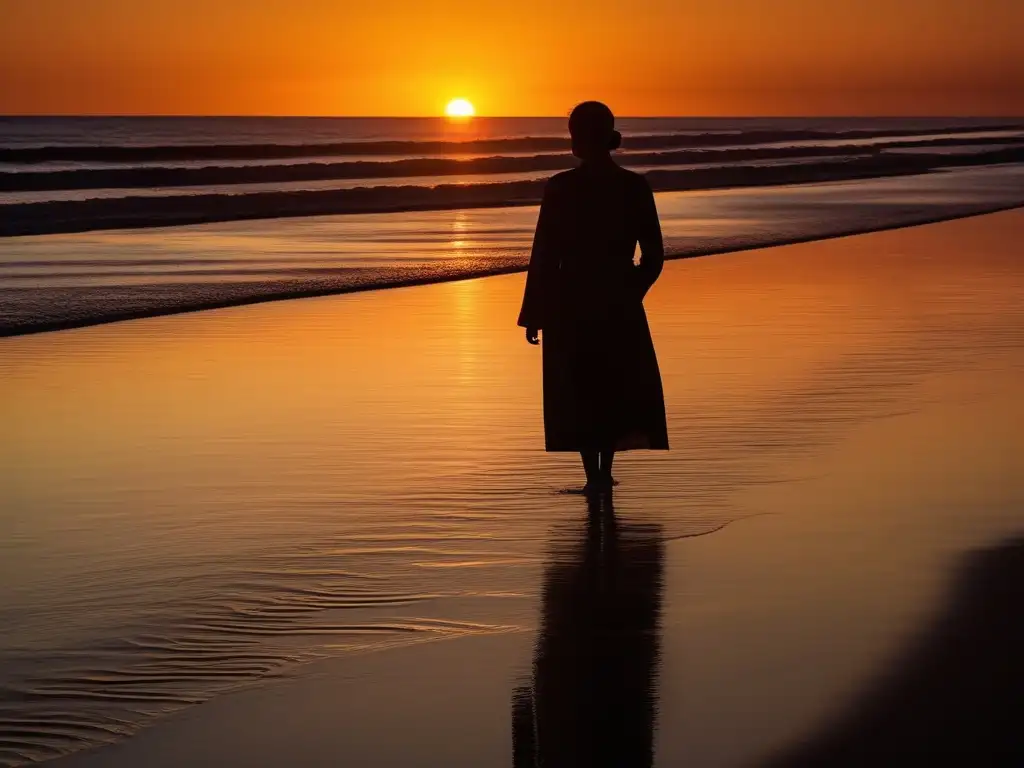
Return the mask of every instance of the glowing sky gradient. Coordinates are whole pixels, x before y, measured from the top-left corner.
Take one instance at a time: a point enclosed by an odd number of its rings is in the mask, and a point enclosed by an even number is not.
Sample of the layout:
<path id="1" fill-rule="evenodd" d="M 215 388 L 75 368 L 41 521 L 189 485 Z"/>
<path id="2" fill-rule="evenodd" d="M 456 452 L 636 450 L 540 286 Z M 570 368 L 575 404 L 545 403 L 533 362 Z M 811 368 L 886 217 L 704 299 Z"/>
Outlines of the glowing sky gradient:
<path id="1" fill-rule="evenodd" d="M 1024 0 L 623 0 L 483 2 L 457 0 L 0 0 L 0 114 L 219 114 L 438 115 L 455 95 L 471 99 L 480 115 L 560 115 L 582 98 L 602 98 L 623 115 L 743 115 L 1024 114 Z"/>

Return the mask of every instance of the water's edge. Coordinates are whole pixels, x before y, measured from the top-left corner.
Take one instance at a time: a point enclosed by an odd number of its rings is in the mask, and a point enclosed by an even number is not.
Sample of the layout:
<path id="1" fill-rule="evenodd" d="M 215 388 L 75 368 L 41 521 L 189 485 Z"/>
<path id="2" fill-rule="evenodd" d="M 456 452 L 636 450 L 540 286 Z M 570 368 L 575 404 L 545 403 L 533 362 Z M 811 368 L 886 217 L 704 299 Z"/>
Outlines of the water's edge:
<path id="1" fill-rule="evenodd" d="M 461 281 L 524 272 L 526 264 L 501 264 L 467 273 L 396 276 L 365 284 L 324 285 L 322 280 L 317 285 L 287 286 L 261 294 L 187 302 L 174 307 L 159 307 L 140 311 L 112 312 L 94 316 L 0 324 L 0 338 L 75 329 L 110 323 L 243 306 L 275 301 L 282 301 Z M 666 253 L 667 261 L 749 251 L 900 229 L 992 214 L 1024 207 L 1024 203 L 1014 202 L 961 212 L 872 226 L 846 228 L 825 234 L 817 233 L 803 237 L 768 238 L 741 245 L 715 246 L 670 250 Z"/>

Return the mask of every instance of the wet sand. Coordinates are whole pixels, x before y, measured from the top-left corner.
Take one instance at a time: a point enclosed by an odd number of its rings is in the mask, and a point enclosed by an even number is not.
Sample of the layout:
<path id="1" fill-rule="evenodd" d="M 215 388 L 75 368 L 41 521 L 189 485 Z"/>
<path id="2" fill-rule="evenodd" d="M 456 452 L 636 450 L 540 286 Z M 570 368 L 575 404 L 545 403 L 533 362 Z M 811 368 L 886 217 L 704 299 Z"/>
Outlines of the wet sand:
<path id="1" fill-rule="evenodd" d="M 539 357 L 513 326 L 522 275 L 214 311 L 1 341 L 0 399 L 11 434 L 0 463 L 13 502 L 4 515 L 5 652 L 13 654 L 0 714 L 4 743 L 43 757 L 78 750 L 57 766 L 287 765 L 454 766 L 565 764 L 568 755 L 597 755 L 596 765 L 838 765 L 853 745 L 897 743 L 880 725 L 912 709 L 928 715 L 901 729 L 900 753 L 959 748 L 981 765 L 1011 765 L 1020 751 L 1007 712 L 1015 691 L 1019 593 L 1024 507 L 1024 267 L 1018 256 L 1024 213 L 1010 212 L 923 227 L 668 264 L 647 303 L 665 385 L 672 453 L 622 456 L 613 515 L 566 491 L 580 485 L 574 460 L 540 451 Z M 70 711 L 89 724 L 122 723 L 123 733 L 73 740 L 53 722 Z M 921 736 L 921 723 L 962 724 L 960 745 Z M 132 650 L 111 651 L 115 639 L 130 640 Z"/>

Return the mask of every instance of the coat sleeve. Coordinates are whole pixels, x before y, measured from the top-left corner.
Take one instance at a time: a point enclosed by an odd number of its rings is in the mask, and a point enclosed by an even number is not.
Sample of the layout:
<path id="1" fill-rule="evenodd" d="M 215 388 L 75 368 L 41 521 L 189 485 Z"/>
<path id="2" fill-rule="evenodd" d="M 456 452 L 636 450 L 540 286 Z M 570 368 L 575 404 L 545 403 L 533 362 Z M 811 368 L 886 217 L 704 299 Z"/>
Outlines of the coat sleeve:
<path id="1" fill-rule="evenodd" d="M 558 265 L 557 257 L 553 252 L 552 231 L 555 213 L 552 191 L 550 181 L 545 189 L 533 242 L 523 301 L 517 324 L 523 328 L 543 329 Z"/>
<path id="2" fill-rule="evenodd" d="M 640 177 L 638 230 L 637 235 L 641 253 L 638 267 L 641 296 L 646 294 L 658 278 L 664 266 L 664 249 L 663 238 L 658 214 L 652 189 L 645 178 Z"/>

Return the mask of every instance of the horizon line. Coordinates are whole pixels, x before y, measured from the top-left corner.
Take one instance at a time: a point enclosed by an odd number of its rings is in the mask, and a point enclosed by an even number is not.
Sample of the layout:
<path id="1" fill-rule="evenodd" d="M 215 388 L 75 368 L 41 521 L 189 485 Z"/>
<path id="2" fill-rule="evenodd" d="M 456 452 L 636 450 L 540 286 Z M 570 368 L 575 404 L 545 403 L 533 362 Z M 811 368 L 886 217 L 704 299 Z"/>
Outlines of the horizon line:
<path id="1" fill-rule="evenodd" d="M 569 114 L 525 115 L 477 115 L 467 118 L 452 118 L 442 114 L 405 115 L 307 114 L 265 113 L 147 113 L 125 112 L 62 112 L 44 113 L 16 112 L 10 113 L 0 112 L 0 119 L 22 118 L 124 118 L 181 119 L 211 118 L 220 119 L 363 119 L 367 120 L 428 119 L 465 123 L 475 120 L 514 119 L 566 119 Z M 728 119 L 740 120 L 747 119 L 974 119 L 997 120 L 1024 120 L 1024 114 L 924 114 L 920 113 L 908 114 L 879 113 L 875 114 L 839 114 L 698 114 L 616 115 L 616 119 L 686 119 L 705 120 Z"/>

